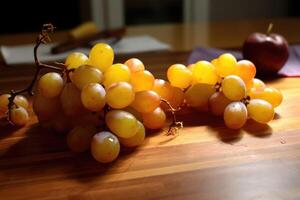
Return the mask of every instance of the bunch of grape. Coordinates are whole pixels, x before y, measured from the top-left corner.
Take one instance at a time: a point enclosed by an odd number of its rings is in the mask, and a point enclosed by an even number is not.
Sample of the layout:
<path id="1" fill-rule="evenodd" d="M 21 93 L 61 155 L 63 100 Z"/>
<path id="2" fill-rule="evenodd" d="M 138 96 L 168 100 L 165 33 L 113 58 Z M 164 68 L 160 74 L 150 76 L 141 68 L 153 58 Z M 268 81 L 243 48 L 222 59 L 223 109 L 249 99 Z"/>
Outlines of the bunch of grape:
<path id="1" fill-rule="evenodd" d="M 213 115 L 218 116 L 223 116 L 226 126 L 232 129 L 241 129 L 246 122 L 248 118 L 250 118 L 259 123 L 267 123 L 274 118 L 274 109 L 281 104 L 283 97 L 282 93 L 278 90 L 270 87 L 266 87 L 265 83 L 259 79 L 255 78 L 256 73 L 256 69 L 253 63 L 247 60 L 242 60 L 237 62 L 236 58 L 231 54 L 225 53 L 210 62 L 204 61 L 199 61 L 186 67 L 184 65 L 176 64 L 168 68 L 167 75 L 168 79 L 172 85 L 181 88 L 185 90 L 184 98 L 187 105 L 201 111 L 206 111 L 210 110 Z"/>

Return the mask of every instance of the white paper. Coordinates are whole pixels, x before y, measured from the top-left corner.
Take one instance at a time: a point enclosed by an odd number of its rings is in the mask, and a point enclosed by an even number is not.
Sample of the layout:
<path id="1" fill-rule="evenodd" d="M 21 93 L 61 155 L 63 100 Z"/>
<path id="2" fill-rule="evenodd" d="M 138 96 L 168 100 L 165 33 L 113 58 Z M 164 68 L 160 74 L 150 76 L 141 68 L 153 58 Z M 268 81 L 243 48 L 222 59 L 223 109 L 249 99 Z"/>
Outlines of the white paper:
<path id="1" fill-rule="evenodd" d="M 123 38 L 112 46 L 116 54 L 121 53 L 133 53 L 155 51 L 166 50 L 171 49 L 169 45 L 161 42 L 154 38 L 150 36 L 145 35 L 143 36 L 133 36 L 131 37 L 127 36 Z M 27 44 L 29 45 L 9 46 L 1 46 L 1 52 L 5 62 L 8 65 L 26 64 L 30 64 L 34 63 L 34 57 L 33 52 L 34 44 Z M 75 51 L 84 53 L 88 55 L 89 49 L 87 48 L 79 48 L 71 50 L 71 51 L 58 54 L 51 54 L 51 50 L 53 46 L 58 45 L 55 43 L 45 45 L 41 45 L 38 50 L 38 55 L 41 62 L 47 62 L 64 60 L 70 52 L 74 52 Z M 112 40 L 99 40 L 92 43 L 103 42 L 109 42 Z"/>

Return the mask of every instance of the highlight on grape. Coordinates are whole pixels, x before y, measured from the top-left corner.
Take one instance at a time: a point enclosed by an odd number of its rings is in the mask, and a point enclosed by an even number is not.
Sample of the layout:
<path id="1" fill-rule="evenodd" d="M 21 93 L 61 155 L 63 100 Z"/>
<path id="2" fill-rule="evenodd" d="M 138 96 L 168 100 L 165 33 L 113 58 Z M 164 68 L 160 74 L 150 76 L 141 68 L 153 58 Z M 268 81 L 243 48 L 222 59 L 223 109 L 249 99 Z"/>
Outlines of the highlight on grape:
<path id="1" fill-rule="evenodd" d="M 241 129 L 249 118 L 259 123 L 267 123 L 274 118 L 275 108 L 281 104 L 283 97 L 282 93 L 277 89 L 269 87 L 260 79 L 255 78 L 256 70 L 254 64 L 246 60 L 237 61 L 233 55 L 226 53 L 211 61 L 199 61 L 186 67 L 182 64 L 174 64 L 167 69 L 166 75 L 168 80 L 158 79 L 149 71 L 145 67 L 142 61 L 136 58 L 132 58 L 122 63 L 114 63 L 114 51 L 108 44 L 100 43 L 92 47 L 88 56 L 80 52 L 71 53 L 63 63 L 55 63 L 51 65 L 43 64 L 38 59 L 37 52 L 39 45 L 49 42 L 53 26 L 46 23 L 38 37 L 34 52 L 37 70 L 32 81 L 27 88 L 17 91 L 12 90 L 9 94 L 1 94 L 0 99 L 0 115 L 7 114 L 9 122 L 17 126 L 25 126 L 29 119 L 29 104 L 27 98 L 20 94 L 27 93 L 32 96 L 35 82 L 37 86 L 33 97 L 32 106 L 40 124 L 53 129 L 58 132 L 66 132 L 67 144 L 71 151 L 78 152 L 90 151 L 94 158 L 101 163 L 108 163 L 113 161 L 117 158 L 122 147 L 135 147 L 143 144 L 146 135 L 146 129 L 162 129 L 167 123 L 167 112 L 170 112 L 172 118 L 167 134 L 175 134 L 178 128 L 183 126 L 182 122 L 177 121 L 176 116 L 177 110 L 191 107 L 205 112 L 210 111 L 214 116 L 223 116 L 225 125 L 231 129 Z M 39 73 L 44 68 L 54 70 L 43 75 L 37 80 Z"/>

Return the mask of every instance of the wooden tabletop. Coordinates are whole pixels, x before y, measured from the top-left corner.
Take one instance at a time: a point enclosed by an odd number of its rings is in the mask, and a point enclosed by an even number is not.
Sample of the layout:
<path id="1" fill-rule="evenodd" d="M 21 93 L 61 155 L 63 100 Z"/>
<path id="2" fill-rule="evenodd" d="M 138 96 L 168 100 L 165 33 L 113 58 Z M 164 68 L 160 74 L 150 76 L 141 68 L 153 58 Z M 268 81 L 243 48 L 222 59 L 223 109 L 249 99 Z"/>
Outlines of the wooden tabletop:
<path id="1" fill-rule="evenodd" d="M 65 141 L 65 135 L 56 133 L 51 130 L 40 127 L 36 122 L 36 118 L 32 116 L 28 126 L 21 128 L 13 127 L 3 120 L 0 121 L 0 198 L 5 200 L 16 199 L 153 199 L 197 199 L 264 200 L 300 199 L 300 111 L 299 107 L 300 97 L 300 78 L 277 78 L 266 83 L 281 90 L 284 96 L 284 101 L 276 110 L 276 118 L 267 125 L 259 125 L 250 120 L 240 131 L 234 131 L 226 128 L 222 119 L 214 117 L 209 114 L 187 109 L 179 113 L 179 119 L 184 120 L 184 127 L 177 136 L 165 136 L 166 130 L 149 133 L 144 145 L 136 149 L 123 151 L 116 162 L 108 165 L 99 164 L 91 157 L 90 153 L 73 153 L 68 150 Z M 195 25 L 161 25 L 162 30 L 168 29 L 174 31 L 173 46 L 176 52 L 152 53 L 135 55 L 144 61 L 147 67 L 158 77 L 164 77 L 166 68 L 173 63 L 185 63 L 190 49 L 199 43 L 194 44 L 187 40 L 183 41 L 180 34 L 176 36 L 176 31 L 184 27 L 188 30 L 181 30 L 181 34 L 195 30 L 190 27 L 200 27 L 204 24 Z M 29 81 L 34 67 L 2 67 L 0 73 L 0 93 L 5 92 L 12 88 L 20 88 Z M 238 34 L 234 37 L 230 35 L 234 30 L 229 30 L 224 27 L 234 27 L 237 22 L 209 25 L 214 31 L 209 33 L 210 40 L 203 39 L 205 45 L 225 48 L 238 47 L 242 36 Z M 293 43 L 300 42 L 300 19 L 280 19 L 281 26 L 287 29 L 280 29 Z M 247 22 L 249 29 L 240 31 L 244 33 L 264 27 L 265 21 Z M 136 34 L 143 33 L 143 27 L 132 27 L 129 34 Z M 156 26 L 144 26 L 145 33 L 158 34 L 154 31 Z M 123 61 L 128 57 L 124 56 L 117 56 L 117 61 Z M 161 39 L 167 41 L 172 39 L 162 34 Z M 24 36 L 23 44 L 33 36 Z M 12 36 L 3 36 L 1 40 L 8 39 Z M 220 34 L 213 32 L 217 30 L 223 30 Z M 179 44 L 188 44 L 181 48 Z"/>

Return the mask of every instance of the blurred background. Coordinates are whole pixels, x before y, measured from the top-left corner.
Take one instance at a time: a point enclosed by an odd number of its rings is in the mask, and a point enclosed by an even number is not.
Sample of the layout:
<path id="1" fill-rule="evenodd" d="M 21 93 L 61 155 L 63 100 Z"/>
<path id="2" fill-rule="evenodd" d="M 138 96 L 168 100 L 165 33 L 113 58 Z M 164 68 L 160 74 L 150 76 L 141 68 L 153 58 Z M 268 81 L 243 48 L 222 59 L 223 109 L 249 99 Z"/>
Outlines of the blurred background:
<path id="1" fill-rule="evenodd" d="M 4 34 L 26 32 L 34 32 L 38 30 L 37 26 L 47 22 L 53 22 L 60 30 L 73 28 L 83 22 L 93 20 L 101 30 L 126 26 L 168 23 L 176 23 L 200 21 L 226 21 L 250 19 L 265 18 L 272 18 L 293 17 L 300 16 L 300 1 L 294 0 L 225 0 L 221 1 L 217 0 L 74 0 L 70 1 L 53 0 L 49 1 L 1 1 L 2 10 L 0 14 L 1 25 L 0 34 Z"/>

